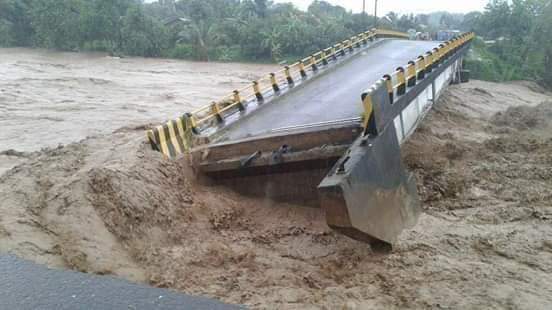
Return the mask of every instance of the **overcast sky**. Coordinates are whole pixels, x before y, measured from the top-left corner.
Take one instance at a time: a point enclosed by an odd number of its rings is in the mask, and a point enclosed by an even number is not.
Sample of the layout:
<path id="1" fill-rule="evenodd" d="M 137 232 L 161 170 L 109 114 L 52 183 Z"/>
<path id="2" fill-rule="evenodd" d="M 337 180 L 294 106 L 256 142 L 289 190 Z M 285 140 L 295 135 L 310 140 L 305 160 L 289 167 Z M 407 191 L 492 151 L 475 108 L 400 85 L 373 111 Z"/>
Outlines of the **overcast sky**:
<path id="1" fill-rule="evenodd" d="M 425 13 L 437 11 L 446 11 L 454 13 L 465 13 L 476 10 L 482 10 L 489 0 L 455 0 L 451 1 L 439 0 L 378 0 L 378 16 L 380 11 L 384 15 L 390 11 L 392 11 L 403 14 L 408 13 Z M 355 12 L 361 12 L 363 0 L 326 0 L 326 1 L 335 5 L 339 5 Z M 304 11 L 313 0 L 275 0 L 275 2 L 291 2 Z M 366 0 L 367 12 L 373 12 L 374 8 L 374 0 Z"/>

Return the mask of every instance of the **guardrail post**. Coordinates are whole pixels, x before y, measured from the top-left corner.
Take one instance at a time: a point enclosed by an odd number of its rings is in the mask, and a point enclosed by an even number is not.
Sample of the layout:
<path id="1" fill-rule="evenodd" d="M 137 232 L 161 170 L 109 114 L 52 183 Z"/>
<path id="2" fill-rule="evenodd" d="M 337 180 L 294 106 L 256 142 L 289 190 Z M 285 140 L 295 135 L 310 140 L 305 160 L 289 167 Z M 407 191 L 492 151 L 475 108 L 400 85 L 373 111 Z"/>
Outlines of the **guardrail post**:
<path id="1" fill-rule="evenodd" d="M 446 59 L 446 46 L 445 44 L 441 44 L 438 46 L 439 54 L 439 63 L 440 63 Z"/>
<path id="2" fill-rule="evenodd" d="M 277 80 L 275 74 L 276 73 L 270 73 L 270 79 L 272 86 L 273 89 L 275 93 L 279 93 L 280 91 L 279 84 L 278 86 Z"/>
<path id="3" fill-rule="evenodd" d="M 389 95 L 390 103 L 393 104 L 394 102 L 394 91 L 392 79 L 391 75 L 386 74 L 386 75 L 382 76 L 385 81 L 387 90 Z"/>
<path id="4" fill-rule="evenodd" d="M 333 60 L 333 61 L 337 61 L 337 51 L 335 45 L 331 47 L 331 56 Z"/>
<path id="5" fill-rule="evenodd" d="M 419 55 L 417 60 L 417 64 L 419 71 L 417 77 L 418 80 L 421 80 L 425 78 L 425 66 L 426 68 L 425 60 L 424 56 Z"/>
<path id="6" fill-rule="evenodd" d="M 449 58 L 449 54 L 450 50 L 449 49 L 449 44 L 447 40 L 444 44 L 442 44 L 439 46 L 442 48 L 443 52 L 442 56 L 443 60 L 445 60 Z M 442 47 L 441 46 L 442 45 Z"/>
<path id="7" fill-rule="evenodd" d="M 314 55 L 311 55 L 310 58 L 310 64 L 313 72 L 316 72 L 318 69 L 316 59 Z"/>
<path id="8" fill-rule="evenodd" d="M 432 51 L 433 51 L 432 64 L 432 70 L 438 67 L 439 66 L 440 56 L 440 52 L 438 48 L 433 48 Z"/>
<path id="9" fill-rule="evenodd" d="M 405 72 L 404 68 L 400 67 L 396 69 L 397 73 L 398 86 L 397 87 L 397 96 L 401 96 L 405 94 L 406 92 L 406 85 Z"/>
<path id="10" fill-rule="evenodd" d="M 240 111 L 244 111 L 245 109 L 245 107 L 241 98 L 240 94 L 238 90 L 234 90 L 233 93 L 234 102 L 238 104 L 238 108 Z"/>
<path id="11" fill-rule="evenodd" d="M 322 57 L 322 63 L 325 67 L 326 66 L 328 65 L 327 54 L 327 50 L 328 49 L 324 50 L 321 52 L 322 54 L 321 53 Z"/>
<path id="12" fill-rule="evenodd" d="M 212 102 L 211 108 L 211 112 L 215 115 L 216 118 L 219 123 L 223 122 L 224 120 L 223 116 L 221 114 L 219 104 L 216 102 Z"/>
<path id="13" fill-rule="evenodd" d="M 351 44 L 353 48 L 359 48 L 361 46 L 360 41 L 356 40 L 358 39 L 358 36 L 353 36 L 351 39 Z"/>
<path id="14" fill-rule="evenodd" d="M 294 83 L 294 81 L 290 73 L 290 69 L 289 66 L 285 66 L 284 69 L 284 73 L 286 78 L 287 84 L 288 82 L 289 87 L 293 87 Z"/>
<path id="15" fill-rule="evenodd" d="M 253 81 L 253 89 L 256 97 L 259 102 L 265 101 L 264 100 L 264 98 L 260 90 L 260 89 L 259 85 L 257 81 Z"/>
<path id="16" fill-rule="evenodd" d="M 200 132 L 198 126 L 197 128 L 197 123 L 196 119 L 194 115 L 188 112 L 184 114 L 184 117 L 187 121 L 186 127 L 188 125 L 192 132 L 193 133 L 197 135 Z"/>
<path id="17" fill-rule="evenodd" d="M 148 139 L 151 146 L 154 151 L 162 152 L 161 151 L 161 149 L 157 140 L 155 137 L 155 135 L 154 130 L 147 130 L 146 135 L 147 139 Z"/>
<path id="18" fill-rule="evenodd" d="M 426 52 L 425 65 L 425 73 L 427 74 L 432 72 L 433 56 L 432 52 L 431 51 L 427 51 L 429 52 Z"/>
<path id="19" fill-rule="evenodd" d="M 304 65 L 302 61 L 299 61 L 298 66 L 299 66 L 300 74 L 302 78 L 306 78 L 307 76 Z"/>
<path id="20" fill-rule="evenodd" d="M 414 61 L 410 61 L 408 62 L 407 71 L 407 85 L 408 87 L 412 87 L 416 85 L 416 65 Z"/>
<path id="21" fill-rule="evenodd" d="M 375 121 L 375 117 L 373 111 L 374 107 L 373 106 L 373 102 L 371 94 L 367 95 L 363 98 L 363 106 L 364 110 L 363 117 L 363 126 L 364 130 L 363 134 L 364 136 L 371 135 L 376 135 L 378 134 Z"/>
<path id="22" fill-rule="evenodd" d="M 340 50 L 340 56 L 345 56 L 345 46 L 341 43 L 339 43 L 338 46 Z"/>

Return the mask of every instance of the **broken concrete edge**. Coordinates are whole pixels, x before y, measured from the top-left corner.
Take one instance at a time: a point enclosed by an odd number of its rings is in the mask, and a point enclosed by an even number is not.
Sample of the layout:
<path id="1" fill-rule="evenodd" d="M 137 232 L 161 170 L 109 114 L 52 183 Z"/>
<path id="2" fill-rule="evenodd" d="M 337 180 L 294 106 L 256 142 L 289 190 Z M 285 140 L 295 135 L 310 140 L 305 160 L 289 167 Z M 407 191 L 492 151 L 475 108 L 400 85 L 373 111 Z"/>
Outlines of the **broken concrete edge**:
<path id="1" fill-rule="evenodd" d="M 295 151 L 291 149 L 285 152 L 279 150 L 275 150 L 271 152 L 266 152 L 257 151 L 246 157 L 237 157 L 225 159 L 213 162 L 205 162 L 200 164 L 200 170 L 206 174 L 217 173 L 221 173 L 229 171 L 237 171 L 241 169 L 249 169 L 259 167 L 273 166 L 298 162 L 303 162 L 322 159 L 326 159 L 339 158 L 349 148 L 349 144 L 343 145 L 333 145 L 317 147 L 302 151 Z"/>
<path id="2" fill-rule="evenodd" d="M 409 87 L 406 93 L 392 102 L 383 78 L 362 94 L 363 103 L 368 96 L 371 105 L 369 118 L 362 136 L 358 137 L 347 152 L 340 158 L 318 187 L 320 194 L 321 206 L 326 212 L 326 219 L 329 226 L 354 239 L 372 243 L 382 242 L 389 245 L 394 244 L 402 230 L 414 226 L 421 211 L 415 180 L 412 174 L 405 169 L 401 156 L 401 151 L 394 122 L 395 117 L 440 75 L 466 53 L 470 45 L 468 43 L 442 62 L 435 70 Z"/>
<path id="3" fill-rule="evenodd" d="M 371 243 L 382 242 L 393 244 L 401 232 L 406 228 L 412 227 L 416 222 L 421 211 L 414 176 L 406 170 L 402 162 L 400 148 L 394 124 L 390 123 L 379 136 L 358 137 L 346 154 L 337 162 L 324 179 L 318 186 L 322 208 L 326 211 L 326 217 L 328 225 L 354 239 Z"/>
<path id="4" fill-rule="evenodd" d="M 259 138 L 245 139 L 234 143 L 223 143 L 196 149 L 191 153 L 194 160 L 194 167 L 203 172 L 208 173 L 227 170 L 229 169 L 228 162 L 241 162 L 255 154 L 257 155 L 245 166 L 235 166 L 241 170 L 248 167 L 259 166 L 263 158 L 285 149 L 285 159 L 295 157 L 300 159 L 301 155 L 294 155 L 301 153 L 307 156 L 315 151 L 319 151 L 323 155 L 328 153 L 328 150 L 345 145 L 350 146 L 354 140 L 361 132 L 359 124 L 314 130 L 306 130 L 289 134 L 280 133 L 266 136 Z M 285 163 L 286 159 L 282 161 L 267 161 L 266 164 L 276 164 Z"/>

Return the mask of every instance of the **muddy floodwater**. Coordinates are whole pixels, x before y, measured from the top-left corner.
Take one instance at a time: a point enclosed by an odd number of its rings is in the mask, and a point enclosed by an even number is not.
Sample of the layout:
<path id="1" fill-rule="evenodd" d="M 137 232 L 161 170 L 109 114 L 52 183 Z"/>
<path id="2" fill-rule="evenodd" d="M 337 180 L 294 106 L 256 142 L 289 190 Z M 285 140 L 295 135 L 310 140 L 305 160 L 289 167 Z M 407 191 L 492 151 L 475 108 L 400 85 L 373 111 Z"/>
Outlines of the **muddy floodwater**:
<path id="1" fill-rule="evenodd" d="M 107 133 L 124 126 L 139 125 L 164 121 L 224 96 L 234 89 L 244 87 L 253 80 L 277 68 L 273 65 L 226 63 L 208 63 L 161 59 L 127 58 L 115 58 L 98 53 L 65 53 L 17 48 L 13 49 L 0 49 L 0 152 L 10 149 L 27 152 L 77 141 L 88 136 Z"/>
<path id="2" fill-rule="evenodd" d="M 0 253 L 9 253 L 51 267 L 111 276 L 260 309 L 552 309 L 552 94 L 532 82 L 499 83 L 477 81 L 448 87 L 413 136 L 401 147 L 404 163 L 416 177 L 423 213 L 415 227 L 403 232 L 391 253 L 374 253 L 369 246 L 333 232 L 326 224 L 324 210 L 274 202 L 262 197 L 244 197 L 225 188 L 200 183 L 186 160 L 167 160 L 144 142 L 144 130 L 136 126 L 163 121 L 219 97 L 275 68 L 267 65 L 195 63 L 157 59 L 116 59 L 97 54 L 60 53 L 0 48 Z"/>

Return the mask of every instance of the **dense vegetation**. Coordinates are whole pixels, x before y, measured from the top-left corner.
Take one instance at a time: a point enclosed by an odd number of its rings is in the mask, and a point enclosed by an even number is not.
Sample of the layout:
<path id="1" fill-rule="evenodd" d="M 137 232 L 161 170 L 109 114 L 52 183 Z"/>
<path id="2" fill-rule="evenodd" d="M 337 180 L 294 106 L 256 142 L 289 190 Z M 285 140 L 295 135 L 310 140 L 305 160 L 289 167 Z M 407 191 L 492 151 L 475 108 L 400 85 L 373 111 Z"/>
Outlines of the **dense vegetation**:
<path id="1" fill-rule="evenodd" d="M 468 61 L 468 65 L 471 69 L 475 77 L 486 80 L 503 81 L 525 79 L 536 80 L 552 88 L 552 40 L 552 0 L 515 0 L 511 1 L 495 0 L 489 3 L 483 13 L 470 13 L 464 17 L 465 24 L 471 25 L 467 30 L 474 30 L 481 38 L 475 41 L 472 57 Z"/>
<path id="2" fill-rule="evenodd" d="M 104 51 L 117 55 L 131 55 L 151 57 L 169 57 L 202 60 L 215 60 L 234 61 L 238 60 L 275 61 L 304 56 L 373 26 L 375 18 L 365 14 L 354 14 L 341 7 L 332 5 L 324 1 L 314 1 L 305 13 L 290 4 L 276 4 L 267 0 L 161 0 L 151 3 L 144 3 L 140 0 L 0 0 L 0 46 L 27 46 L 76 51 L 85 50 Z M 440 29 L 473 30 L 492 44 L 478 40 L 472 57 L 468 63 L 475 77 L 492 80 L 535 79 L 551 85 L 551 71 L 543 68 L 552 64 L 552 16 L 550 0 L 492 0 L 484 12 L 475 12 L 464 15 L 443 12 L 415 15 L 398 15 L 392 12 L 378 19 L 378 26 L 405 31 L 409 29 L 432 33 Z"/>
<path id="3" fill-rule="evenodd" d="M 339 6 L 334 6 L 324 1 L 313 1 L 306 13 L 289 4 L 276 4 L 266 0 L 164 0 L 148 3 L 136 0 L 0 0 L 0 46 L 30 46 L 51 48 L 63 50 L 97 50 L 120 54 L 143 56 L 159 56 L 207 60 L 269 60 L 276 61 L 290 57 L 303 56 L 374 26 L 374 18 L 365 14 L 354 14 Z M 463 16 L 441 13 L 429 15 L 406 15 L 402 16 L 392 13 L 379 20 L 380 26 L 404 31 L 422 24 L 432 24 L 436 27 L 456 27 Z"/>

